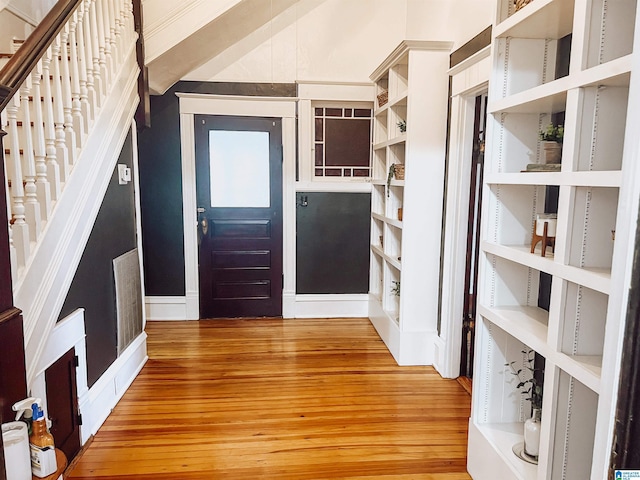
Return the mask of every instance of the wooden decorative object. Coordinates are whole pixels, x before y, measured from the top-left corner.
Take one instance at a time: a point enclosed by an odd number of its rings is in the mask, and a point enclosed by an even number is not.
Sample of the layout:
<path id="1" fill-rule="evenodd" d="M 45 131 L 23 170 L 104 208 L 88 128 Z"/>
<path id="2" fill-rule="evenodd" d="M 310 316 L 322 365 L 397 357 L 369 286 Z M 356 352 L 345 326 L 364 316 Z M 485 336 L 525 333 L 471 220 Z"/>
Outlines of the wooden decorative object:
<path id="1" fill-rule="evenodd" d="M 521 9 L 532 1 L 534 0 L 514 0 L 515 8 L 516 12 L 517 11 Z"/>
<path id="2" fill-rule="evenodd" d="M 549 236 L 548 233 L 549 222 L 544 222 L 543 231 L 541 236 L 537 234 L 537 221 L 535 221 L 533 229 L 531 247 L 531 253 L 534 253 L 537 243 L 541 241 L 542 245 L 541 256 L 544 257 L 546 256 L 546 246 L 552 246 L 552 252 L 555 247 L 555 236 Z"/>
<path id="3" fill-rule="evenodd" d="M 403 217 L 403 211 L 402 207 L 401 207 L 397 209 L 397 216 L 399 221 L 402 221 Z"/>
<path id="4" fill-rule="evenodd" d="M 394 164 L 394 176 L 396 180 L 404 180 L 405 178 L 405 166 L 402 164 Z"/>
<path id="5" fill-rule="evenodd" d="M 388 91 L 385 91 L 377 95 L 378 105 L 380 107 L 384 106 L 388 101 Z"/>

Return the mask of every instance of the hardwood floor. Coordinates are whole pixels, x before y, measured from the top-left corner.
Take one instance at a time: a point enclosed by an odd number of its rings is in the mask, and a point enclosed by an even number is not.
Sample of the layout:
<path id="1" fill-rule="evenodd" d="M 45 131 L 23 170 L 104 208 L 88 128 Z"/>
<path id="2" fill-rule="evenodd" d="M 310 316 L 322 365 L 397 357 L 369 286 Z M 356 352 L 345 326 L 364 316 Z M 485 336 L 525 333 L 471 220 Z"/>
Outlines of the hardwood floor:
<path id="1" fill-rule="evenodd" d="M 471 479 L 466 472 L 466 437 L 471 398 L 455 380 L 443 380 L 431 367 L 398 367 L 367 319 L 297 320 L 255 319 L 188 322 L 152 322 L 147 325 L 149 361 L 77 463 L 68 478 L 112 480 L 137 479 L 171 480 L 222 479 L 409 479 L 454 480 Z"/>

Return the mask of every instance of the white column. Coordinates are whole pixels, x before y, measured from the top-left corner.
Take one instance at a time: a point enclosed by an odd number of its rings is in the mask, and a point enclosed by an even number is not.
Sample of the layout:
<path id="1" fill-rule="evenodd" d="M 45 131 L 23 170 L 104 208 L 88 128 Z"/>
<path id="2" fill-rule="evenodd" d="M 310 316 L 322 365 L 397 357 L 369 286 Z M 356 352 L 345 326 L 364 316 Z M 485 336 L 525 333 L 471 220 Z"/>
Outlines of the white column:
<path id="1" fill-rule="evenodd" d="M 90 5 L 89 11 L 90 23 L 90 37 L 91 55 L 93 66 L 94 87 L 97 93 L 98 106 L 102 106 L 102 100 L 105 94 L 104 78 L 101 74 L 99 36 L 96 8 L 97 10 L 96 0 L 91 0 L 87 3 Z"/>
<path id="2" fill-rule="evenodd" d="M 83 120 L 83 130 L 88 133 L 91 125 L 92 117 L 91 103 L 89 101 L 89 92 L 87 74 L 86 49 L 84 35 L 84 20 L 85 16 L 84 5 L 86 4 L 82 1 L 77 11 L 77 30 L 76 34 L 78 46 L 78 63 L 79 79 L 80 93 L 81 113 Z"/>
<path id="3" fill-rule="evenodd" d="M 80 77 L 78 55 L 78 48 L 76 30 L 77 32 L 77 10 L 72 16 L 69 23 L 69 46 L 71 74 L 71 94 L 72 100 L 71 105 L 72 123 L 76 138 L 77 146 L 82 147 L 87 132 L 82 114 L 80 95 Z"/>

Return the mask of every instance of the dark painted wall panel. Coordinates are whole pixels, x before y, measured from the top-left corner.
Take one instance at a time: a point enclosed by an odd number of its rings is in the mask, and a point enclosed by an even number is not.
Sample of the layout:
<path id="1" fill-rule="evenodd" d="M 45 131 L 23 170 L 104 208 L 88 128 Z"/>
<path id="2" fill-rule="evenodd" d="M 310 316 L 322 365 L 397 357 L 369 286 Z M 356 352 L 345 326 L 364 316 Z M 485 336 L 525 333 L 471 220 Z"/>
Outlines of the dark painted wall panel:
<path id="1" fill-rule="evenodd" d="M 298 294 L 359 294 L 368 292 L 369 276 L 370 193 L 308 193 L 302 192 L 297 194 L 297 272 L 296 281 Z M 305 196 L 307 207 L 302 206 Z"/>
<path id="2" fill-rule="evenodd" d="M 297 88 L 295 84 L 274 84 L 211 82 L 188 82 L 179 82 L 163 95 L 151 97 L 151 128 L 141 131 L 139 137 L 139 158 L 144 262 L 146 294 L 150 296 L 181 296 L 185 294 L 185 278 L 183 217 L 182 213 L 181 160 L 179 118 L 179 100 L 175 92 L 205 93 L 212 94 L 258 96 L 276 96 L 293 97 L 297 95 Z"/>
<path id="3" fill-rule="evenodd" d="M 60 320 L 78 308 L 85 308 L 85 320 L 87 351 L 88 382 L 91 387 L 117 357 L 117 323 L 115 290 L 112 261 L 117 257 L 137 247 L 135 213 L 134 182 L 119 186 L 116 166 L 91 234 L 61 312 Z M 132 140 L 130 132 L 125 142 L 118 162 L 132 167 Z"/>

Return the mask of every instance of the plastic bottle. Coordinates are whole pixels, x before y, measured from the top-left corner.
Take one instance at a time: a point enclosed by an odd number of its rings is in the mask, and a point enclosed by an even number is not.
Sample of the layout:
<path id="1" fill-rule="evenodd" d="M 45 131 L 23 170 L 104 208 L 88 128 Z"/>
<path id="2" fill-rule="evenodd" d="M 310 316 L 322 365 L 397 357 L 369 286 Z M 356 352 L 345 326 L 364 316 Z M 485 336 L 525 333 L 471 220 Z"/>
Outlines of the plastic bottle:
<path id="1" fill-rule="evenodd" d="M 32 433 L 29 439 L 30 445 L 31 461 L 32 473 L 36 476 L 42 478 L 52 474 L 56 471 L 57 466 L 54 442 L 53 437 L 47 428 L 46 420 L 42 410 L 38 403 L 33 403 L 32 408 L 33 415 L 32 428 Z"/>
<path id="2" fill-rule="evenodd" d="M 16 413 L 15 421 L 22 421 L 26 423 L 28 427 L 28 435 L 31 435 L 32 431 L 32 405 L 35 403 L 40 404 L 42 401 L 38 398 L 30 397 L 13 404 L 12 408 Z"/>

